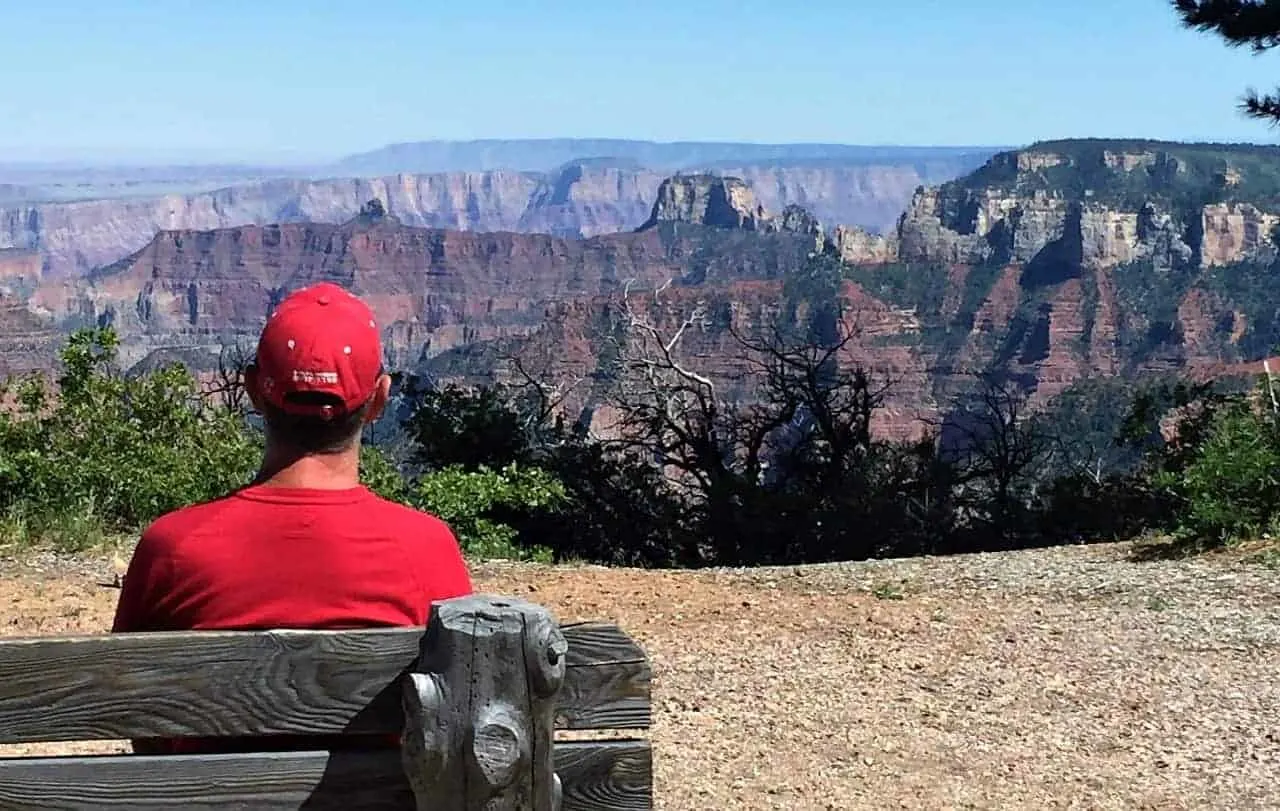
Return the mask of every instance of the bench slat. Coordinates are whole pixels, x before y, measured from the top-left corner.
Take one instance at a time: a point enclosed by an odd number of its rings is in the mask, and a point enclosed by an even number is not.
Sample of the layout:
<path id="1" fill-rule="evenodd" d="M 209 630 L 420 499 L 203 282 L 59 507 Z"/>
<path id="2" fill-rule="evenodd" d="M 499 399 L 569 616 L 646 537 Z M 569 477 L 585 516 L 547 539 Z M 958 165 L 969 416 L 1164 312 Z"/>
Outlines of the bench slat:
<path id="1" fill-rule="evenodd" d="M 402 728 L 399 675 L 416 660 L 424 631 L 417 628 L 383 628 L 346 631 L 213 631 L 0 639 L 0 743 L 230 735 L 399 733 Z M 556 727 L 566 729 L 649 727 L 651 669 L 642 650 L 620 628 L 603 622 L 562 625 L 568 648 L 566 678 L 558 700 Z"/>
<path id="2" fill-rule="evenodd" d="M 185 811 L 240 809 L 297 809 L 345 811 L 356 808 L 372 811 L 415 811 L 414 798 L 400 764 L 397 749 L 380 751 L 310 752 L 159 756 L 112 755 L 77 757 L 0 759 L 0 808 L 71 811 L 110 808 L 164 809 L 181 808 Z M 651 784 L 652 760 L 648 741 L 557 742 L 553 756 L 564 787 L 562 811 L 646 811 L 652 808 Z"/>

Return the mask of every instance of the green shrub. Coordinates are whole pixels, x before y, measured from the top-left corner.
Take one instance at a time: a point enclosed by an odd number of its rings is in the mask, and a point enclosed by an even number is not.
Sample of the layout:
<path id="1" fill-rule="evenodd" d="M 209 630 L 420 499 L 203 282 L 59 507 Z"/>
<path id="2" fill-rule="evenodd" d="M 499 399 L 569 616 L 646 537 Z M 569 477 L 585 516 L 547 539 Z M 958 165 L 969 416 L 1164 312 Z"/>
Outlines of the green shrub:
<path id="1" fill-rule="evenodd" d="M 1209 546 L 1254 538 L 1268 530 L 1280 515 L 1280 434 L 1275 417 L 1269 412 L 1259 410 L 1248 398 L 1242 398 L 1220 409 L 1213 417 L 1206 435 L 1189 463 L 1183 469 L 1162 471 L 1155 476 L 1155 482 L 1176 497 L 1180 504 L 1178 534 Z"/>
<path id="2" fill-rule="evenodd" d="M 410 405 L 402 425 L 407 443 L 406 457 L 426 476 L 452 468 L 453 473 L 519 469 L 523 476 L 536 468 L 565 494 L 552 505 L 534 510 L 501 509 L 504 532 L 513 547 L 539 547 L 557 560 L 586 560 L 613 565 L 668 566 L 687 557 L 682 508 L 656 467 L 632 454 L 620 453 L 586 437 L 580 427 L 561 420 L 531 391 L 495 386 L 473 390 L 451 385 L 439 389 L 411 375 L 403 380 L 401 392 Z"/>
<path id="3" fill-rule="evenodd" d="M 123 375 L 116 367 L 116 335 L 107 327 L 73 333 L 61 355 L 63 370 L 55 392 L 39 376 L 29 376 L 8 388 L 17 403 L 14 412 L 0 416 L 0 509 L 19 525 L 33 529 L 89 521 L 107 532 L 129 531 L 172 509 L 218 496 L 250 480 L 260 459 L 261 437 L 250 431 L 240 415 L 202 398 L 195 376 L 178 364 L 136 376 Z"/>
<path id="4" fill-rule="evenodd" d="M 221 496 L 251 481 L 260 463 L 264 437 L 239 412 L 203 395 L 195 378 L 185 367 L 176 364 L 136 375 L 123 374 L 117 367 L 117 337 L 109 327 L 74 332 L 61 354 L 61 373 L 53 387 L 44 376 L 34 374 L 6 384 L 4 393 L 14 406 L 0 413 L 0 539 L 73 551 L 95 546 L 112 535 L 133 533 L 165 512 Z M 563 486 L 543 470 L 513 465 L 467 472 L 456 466 L 430 472 L 414 483 L 406 480 L 388 453 L 368 443 L 361 448 L 361 482 L 387 499 L 427 509 L 450 524 L 469 555 L 546 559 L 546 548 L 520 546 L 510 522 L 555 509 L 565 501 Z"/>
<path id="5" fill-rule="evenodd" d="M 8 508 L 0 518 L 0 548 L 33 546 L 56 549 L 63 552 L 78 552 L 104 548 L 120 534 L 109 531 L 100 517 L 89 510 L 57 513 L 39 509 L 24 503 Z"/>
<path id="6" fill-rule="evenodd" d="M 411 500 L 409 484 L 386 453 L 374 445 L 364 444 L 360 449 L 360 482 L 381 497 L 400 503 L 409 504 Z"/>
<path id="7" fill-rule="evenodd" d="M 410 499 L 414 505 L 435 515 L 450 525 L 465 553 L 482 558 L 511 558 L 550 561 L 551 551 L 542 545 L 523 547 L 516 543 L 519 533 L 504 518 L 521 514 L 554 510 L 566 501 L 564 486 L 546 471 L 533 467 L 521 467 L 513 463 L 499 470 L 484 467 L 474 470 L 453 466 L 428 473 L 416 482 Z"/>
<path id="8" fill-rule="evenodd" d="M 616 565 L 776 564 L 894 554 L 945 553 L 991 548 L 998 536 L 1005 548 L 1051 542 L 1119 539 L 1153 529 L 1173 530 L 1193 548 L 1252 538 L 1280 527 L 1280 426 L 1262 389 L 1251 395 L 1185 382 L 1136 390 L 1125 381 L 1078 385 L 1029 424 L 1054 464 L 1038 464 L 1026 487 L 992 489 L 1013 471 L 973 465 L 975 448 L 967 448 L 970 464 L 955 464 L 932 439 L 910 445 L 874 440 L 858 409 L 846 410 L 839 431 L 868 431 L 839 456 L 809 422 L 789 424 L 788 454 L 776 458 L 769 476 L 746 476 L 729 466 L 706 502 L 684 498 L 647 456 L 589 439 L 580 426 L 563 424 L 537 402 L 532 407 L 503 390 L 413 392 L 404 446 L 361 446 L 361 481 L 381 496 L 428 511 L 449 523 L 469 557 L 583 560 Z M 36 543 L 74 552 L 133 532 L 164 512 L 223 495 L 250 481 L 261 459 L 263 436 L 235 409 L 202 394 L 193 375 L 179 364 L 129 376 L 117 369 L 115 333 L 102 328 L 75 332 L 65 346 L 56 387 L 35 375 L 5 385 L 7 408 L 0 411 L 0 541 Z M 1160 428 L 1172 411 L 1182 412 L 1176 438 L 1165 440 Z M 724 423 L 726 435 L 735 436 L 754 412 L 743 411 Z M 1019 423 L 994 437 L 1004 443 L 1022 436 Z M 398 458 L 415 464 L 414 478 L 406 478 Z"/>

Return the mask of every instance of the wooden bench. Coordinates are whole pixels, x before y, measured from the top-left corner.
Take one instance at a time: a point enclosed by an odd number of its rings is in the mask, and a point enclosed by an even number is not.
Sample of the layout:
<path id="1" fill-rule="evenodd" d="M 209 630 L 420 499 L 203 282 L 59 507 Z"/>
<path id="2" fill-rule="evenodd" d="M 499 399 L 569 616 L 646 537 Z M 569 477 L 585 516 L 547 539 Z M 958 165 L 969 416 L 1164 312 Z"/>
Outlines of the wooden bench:
<path id="1" fill-rule="evenodd" d="M 479 595 L 434 603 L 428 628 L 333 631 L 211 631 L 0 639 L 0 744 L 185 737 L 340 734 L 403 735 L 401 747 L 207 754 L 117 754 L 0 758 L 0 809 L 176 808 L 181 809 L 412 809 L 440 811 L 577 811 L 652 808 L 651 748 L 645 738 L 585 736 L 566 741 L 555 730 L 644 730 L 650 725 L 650 666 L 642 649 L 615 625 L 602 623 L 557 624 L 543 607 L 516 599 Z"/>

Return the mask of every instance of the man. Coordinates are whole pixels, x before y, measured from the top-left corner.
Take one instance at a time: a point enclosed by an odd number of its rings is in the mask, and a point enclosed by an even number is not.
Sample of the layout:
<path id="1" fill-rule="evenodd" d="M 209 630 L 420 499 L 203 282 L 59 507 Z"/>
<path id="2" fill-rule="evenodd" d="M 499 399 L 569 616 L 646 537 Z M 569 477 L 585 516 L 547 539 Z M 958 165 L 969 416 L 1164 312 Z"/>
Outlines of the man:
<path id="1" fill-rule="evenodd" d="M 113 632 L 181 630 L 300 628 L 319 629 L 425 625 L 432 601 L 469 594 L 473 587 L 454 535 L 440 519 L 379 497 L 359 484 L 358 467 L 361 430 L 380 415 L 390 394 L 375 317 L 364 303 L 337 285 L 323 282 L 285 297 L 268 319 L 245 377 L 247 393 L 266 424 L 266 449 L 260 471 L 252 483 L 220 499 L 184 508 L 160 517 L 143 532 L 125 576 L 113 626 Z M 307 739 L 233 740 L 135 741 L 138 751 L 219 751 L 274 748 L 324 748 L 354 741 Z"/>

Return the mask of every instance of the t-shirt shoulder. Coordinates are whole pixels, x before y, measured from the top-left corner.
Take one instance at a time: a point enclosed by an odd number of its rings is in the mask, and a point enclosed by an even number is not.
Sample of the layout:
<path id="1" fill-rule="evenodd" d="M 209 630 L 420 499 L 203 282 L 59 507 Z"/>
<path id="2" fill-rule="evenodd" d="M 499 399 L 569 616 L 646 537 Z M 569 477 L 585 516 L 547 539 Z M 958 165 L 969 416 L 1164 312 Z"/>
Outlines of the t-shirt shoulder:
<path id="1" fill-rule="evenodd" d="M 427 606 L 434 600 L 462 596 L 473 592 L 473 585 L 468 567 L 457 539 L 447 522 L 436 516 L 415 508 L 375 496 L 378 515 L 376 519 L 400 538 L 401 547 L 423 590 L 422 605 Z"/>
<path id="2" fill-rule="evenodd" d="M 386 499 L 373 493 L 370 506 L 380 512 L 380 519 L 394 525 L 420 533 L 426 533 L 433 538 L 447 539 L 451 542 L 455 541 L 453 533 L 447 523 L 435 515 L 410 506 Z"/>
<path id="3" fill-rule="evenodd" d="M 142 530 L 141 539 L 152 544 L 166 545 L 178 542 L 192 531 L 202 526 L 212 516 L 232 505 L 231 496 L 229 495 L 209 501 L 193 504 L 179 508 L 159 516 Z"/>

